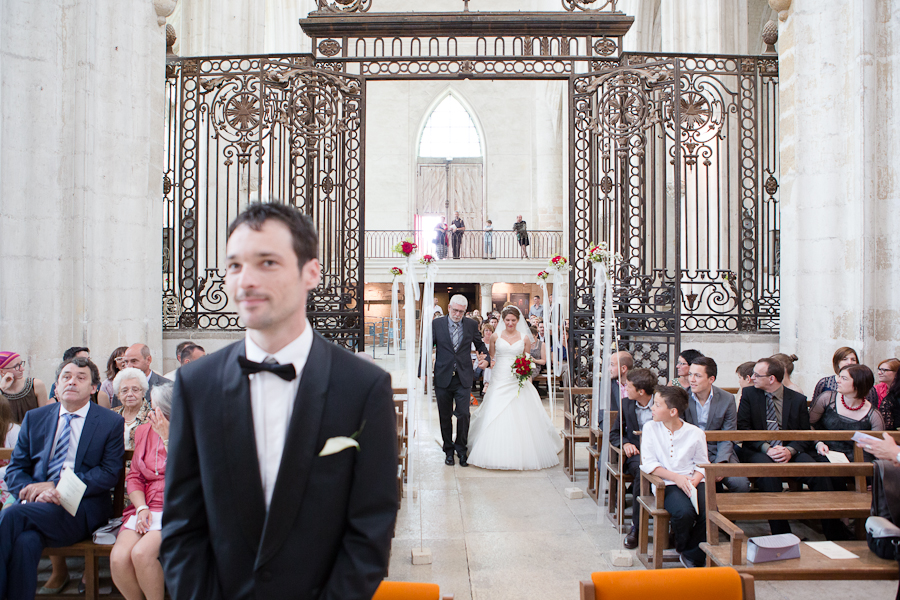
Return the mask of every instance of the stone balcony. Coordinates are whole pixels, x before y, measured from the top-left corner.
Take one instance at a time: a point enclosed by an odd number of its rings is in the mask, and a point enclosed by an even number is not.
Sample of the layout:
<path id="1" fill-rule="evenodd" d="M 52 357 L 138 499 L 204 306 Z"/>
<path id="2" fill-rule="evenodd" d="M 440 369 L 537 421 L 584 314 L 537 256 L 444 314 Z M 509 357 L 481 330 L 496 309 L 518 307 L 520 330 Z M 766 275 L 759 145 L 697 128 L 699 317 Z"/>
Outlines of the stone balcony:
<path id="1" fill-rule="evenodd" d="M 487 284 L 501 283 L 530 284 L 537 283 L 536 274 L 547 268 L 548 262 L 547 258 L 535 259 L 523 259 L 501 258 L 496 259 L 461 258 L 439 260 L 436 283 L 464 283 Z M 390 272 L 391 267 L 405 268 L 404 260 L 399 256 L 395 258 L 366 258 L 364 277 L 366 283 L 390 283 L 393 277 Z M 419 280 L 423 280 L 424 267 L 418 264 Z"/>

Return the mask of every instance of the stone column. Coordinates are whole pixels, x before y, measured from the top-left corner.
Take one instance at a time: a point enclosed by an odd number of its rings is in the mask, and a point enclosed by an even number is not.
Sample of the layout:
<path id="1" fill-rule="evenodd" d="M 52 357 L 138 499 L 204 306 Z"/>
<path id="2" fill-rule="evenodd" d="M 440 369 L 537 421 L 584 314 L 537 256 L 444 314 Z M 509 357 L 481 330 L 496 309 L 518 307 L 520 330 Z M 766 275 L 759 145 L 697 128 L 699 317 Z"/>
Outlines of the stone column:
<path id="1" fill-rule="evenodd" d="M 480 283 L 481 299 L 481 306 L 480 311 L 482 315 L 484 315 L 491 310 L 492 302 L 492 283 Z"/>
<path id="2" fill-rule="evenodd" d="M 38 3 L 2 3 L 0 83 L 0 196 L 0 348 L 18 351 L 27 357 L 30 374 L 51 381 L 63 350 L 74 345 L 90 346 L 96 362 L 104 368 L 107 355 L 117 346 L 141 341 L 149 344 L 161 361 L 161 244 L 165 26 L 158 21 L 169 10 L 163 3 L 140 0 L 100 3 L 48 0 Z"/>
<path id="3" fill-rule="evenodd" d="M 819 377 L 831 374 L 831 357 L 835 348 L 846 345 L 858 350 L 862 362 L 874 368 L 880 360 L 900 354 L 900 285 L 897 274 L 900 264 L 900 170 L 896 158 L 900 153 L 900 112 L 894 104 L 900 96 L 900 13 L 890 0 L 769 0 L 781 19 L 778 49 L 780 62 L 781 252 L 781 349 L 800 356 L 798 382 L 809 392 Z"/>

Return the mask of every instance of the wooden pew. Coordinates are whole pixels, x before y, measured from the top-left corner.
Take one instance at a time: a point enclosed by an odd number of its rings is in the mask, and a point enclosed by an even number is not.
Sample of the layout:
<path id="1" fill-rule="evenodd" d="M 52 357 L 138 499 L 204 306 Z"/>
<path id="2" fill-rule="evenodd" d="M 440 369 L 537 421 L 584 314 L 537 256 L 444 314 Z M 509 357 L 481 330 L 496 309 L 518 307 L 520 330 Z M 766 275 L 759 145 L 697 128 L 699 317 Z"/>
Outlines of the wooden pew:
<path id="1" fill-rule="evenodd" d="M 599 478 L 602 472 L 599 462 L 603 440 L 602 439 L 602 431 L 592 425 L 589 429 L 589 438 L 587 450 L 589 455 L 588 472 L 588 480 L 586 492 L 593 500 L 599 504 L 600 500 L 598 496 L 599 488 Z M 618 414 L 618 411 L 610 411 L 610 423 L 614 422 Z"/>
<path id="2" fill-rule="evenodd" d="M 99 596 L 99 558 L 104 557 L 109 557 L 113 545 L 99 545 L 89 539 L 70 546 L 57 548 L 45 548 L 43 556 L 83 557 L 85 561 L 85 598 L 89 600 L 96 600 Z M 124 510 L 125 496 L 125 468 L 122 472 L 113 492 L 113 517 L 121 517 Z M 71 598 L 71 594 L 61 594 L 57 595 L 40 595 L 41 599 L 51 600 Z M 7 460 L 11 458 L 12 448 L 0 448 L 0 460 Z M 126 450 L 124 454 L 123 465 L 132 459 L 133 450 Z"/>
<path id="3" fill-rule="evenodd" d="M 406 482 L 406 478 L 408 470 L 408 459 L 409 455 L 408 440 L 407 405 L 407 388 L 393 388 L 393 398 L 396 422 L 398 447 L 398 465 L 397 474 L 398 496 L 398 504 L 402 504 L 403 492 L 403 487 Z"/>
<path id="4" fill-rule="evenodd" d="M 590 442 L 590 427 L 579 427 L 575 425 L 576 415 L 573 397 L 579 395 L 592 395 L 592 388 L 572 387 L 561 387 L 564 398 L 564 430 L 563 469 L 573 483 L 576 479 L 575 454 L 576 444 Z"/>

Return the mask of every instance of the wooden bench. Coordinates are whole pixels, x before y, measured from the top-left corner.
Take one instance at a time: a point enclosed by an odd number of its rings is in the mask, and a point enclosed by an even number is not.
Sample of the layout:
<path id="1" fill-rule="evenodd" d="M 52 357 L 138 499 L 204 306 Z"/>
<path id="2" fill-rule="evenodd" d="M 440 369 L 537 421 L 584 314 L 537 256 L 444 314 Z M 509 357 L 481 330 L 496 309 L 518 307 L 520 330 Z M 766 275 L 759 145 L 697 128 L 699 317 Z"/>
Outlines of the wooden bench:
<path id="1" fill-rule="evenodd" d="M 92 600 L 99 598 L 99 558 L 104 557 L 109 557 L 113 546 L 96 544 L 89 539 L 70 546 L 55 548 L 45 548 L 42 556 L 83 557 L 85 561 L 84 575 L 85 579 L 85 598 Z M 125 473 L 124 464 L 131 460 L 133 455 L 133 450 L 126 450 L 124 454 L 123 469 L 113 493 L 113 517 L 121 517 L 124 510 L 125 496 Z M 41 595 L 40 599 L 53 600 L 71 599 L 71 594 L 63 594 L 54 595 Z M 12 448 L 1 448 L 0 453 L 0 460 L 10 460 L 12 453 Z"/>
<path id="2" fill-rule="evenodd" d="M 564 428 L 563 469 L 573 483 L 576 479 L 576 471 L 585 469 L 576 469 L 575 462 L 576 443 L 586 443 L 590 441 L 590 428 L 576 426 L 576 412 L 573 397 L 579 395 L 591 396 L 593 388 L 571 387 L 562 387 L 565 405 L 564 406 Z"/>
<path id="3" fill-rule="evenodd" d="M 589 497 L 599 504 L 601 500 L 599 497 L 599 480 L 602 471 L 599 462 L 601 457 L 602 439 L 602 431 L 598 428 L 592 426 L 589 430 L 589 439 L 587 449 L 589 457 L 588 470 L 588 479 L 586 491 Z M 617 418 L 618 411 L 611 411 L 609 419 L 611 423 Z"/>
<path id="4" fill-rule="evenodd" d="M 407 388 L 393 388 L 393 400 L 395 412 L 397 434 L 398 452 L 397 484 L 398 486 L 398 504 L 402 504 L 403 492 L 403 486 L 405 485 L 408 471 L 408 458 L 409 454 L 408 441 L 407 404 Z"/>

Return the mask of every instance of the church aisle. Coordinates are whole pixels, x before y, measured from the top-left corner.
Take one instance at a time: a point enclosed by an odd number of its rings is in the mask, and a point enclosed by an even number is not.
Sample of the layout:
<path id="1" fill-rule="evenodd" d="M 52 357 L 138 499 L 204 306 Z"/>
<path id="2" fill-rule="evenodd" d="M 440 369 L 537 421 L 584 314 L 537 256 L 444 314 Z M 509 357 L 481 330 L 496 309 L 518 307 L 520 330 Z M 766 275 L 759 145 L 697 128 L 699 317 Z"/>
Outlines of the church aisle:
<path id="1" fill-rule="evenodd" d="M 585 487 L 586 474 L 580 471 L 577 483 L 570 482 L 561 465 L 540 471 L 522 472 L 490 471 L 475 467 L 445 466 L 443 453 L 434 436 L 439 434 L 436 406 L 429 424 L 427 405 L 422 410 L 419 434 L 411 458 L 416 461 L 414 477 L 420 490 L 418 498 L 406 497 L 399 512 L 388 579 L 438 583 L 443 594 L 453 594 L 456 600 L 578 600 L 578 582 L 597 570 L 611 570 L 609 551 L 622 548 L 622 538 L 605 519 L 598 521 L 596 505 L 587 497 L 570 501 L 564 494 L 565 487 Z M 836 600 L 851 597 L 890 598 L 896 591 L 896 581 L 794 581 L 778 582 L 760 581 L 755 585 L 758 600 Z M 433 553 L 431 565 L 411 565 L 411 550 L 422 545 Z M 586 466 L 587 454 L 579 454 L 581 466 Z M 633 569 L 644 569 L 635 557 Z M 556 423 L 561 426 L 561 412 Z"/>

